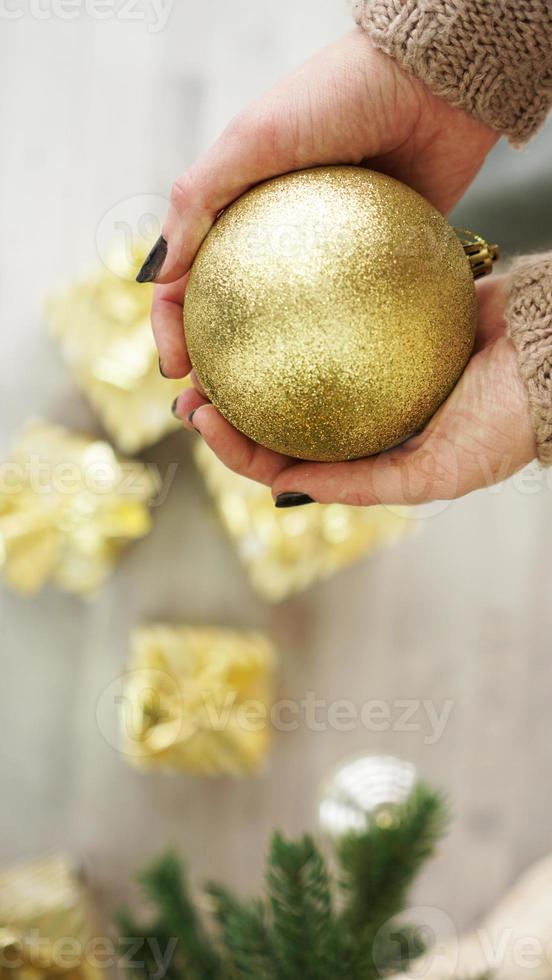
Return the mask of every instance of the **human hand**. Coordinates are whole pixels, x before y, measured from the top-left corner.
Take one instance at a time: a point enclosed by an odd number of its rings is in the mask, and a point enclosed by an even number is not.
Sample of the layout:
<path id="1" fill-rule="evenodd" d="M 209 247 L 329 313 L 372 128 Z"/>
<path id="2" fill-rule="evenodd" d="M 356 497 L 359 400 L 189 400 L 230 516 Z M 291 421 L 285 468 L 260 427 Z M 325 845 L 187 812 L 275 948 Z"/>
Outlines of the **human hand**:
<path id="1" fill-rule="evenodd" d="M 183 303 L 189 270 L 199 246 L 220 211 L 252 185 L 272 176 L 314 165 L 368 163 L 373 168 L 405 181 L 444 213 L 451 209 L 474 177 L 499 135 L 470 115 L 433 96 L 423 84 L 405 73 L 394 61 L 376 49 L 362 30 L 356 29 L 315 56 L 238 115 L 213 146 L 172 186 L 171 206 L 162 231 L 168 251 L 162 242 L 144 265 L 142 280 L 155 278 L 158 284 L 153 295 L 152 321 L 163 372 L 169 378 L 185 377 L 190 370 L 183 329 Z"/>
<path id="2" fill-rule="evenodd" d="M 445 213 L 454 205 L 474 177 L 498 135 L 471 116 L 433 96 L 420 82 L 404 73 L 395 62 L 374 48 L 362 31 L 356 30 L 326 49 L 238 116 L 215 144 L 174 186 L 171 208 L 163 230 L 169 250 L 157 281 L 152 318 L 164 372 L 171 377 L 184 376 L 190 369 L 182 327 L 182 309 L 189 267 L 218 212 L 253 184 L 271 176 L 312 165 L 361 162 L 405 181 Z M 174 409 L 187 427 L 193 412 L 193 426 L 230 468 L 270 486 L 281 504 L 298 502 L 297 494 L 322 502 L 340 501 L 357 504 L 414 502 L 457 496 L 510 475 L 536 454 L 525 392 L 517 373 L 514 350 L 504 335 L 504 284 L 499 280 L 479 286 L 480 318 L 477 350 L 458 386 L 424 431 L 402 446 L 370 459 L 338 464 L 302 463 L 257 446 L 230 426 L 207 401 L 198 384 L 181 395 Z"/>
<path id="3" fill-rule="evenodd" d="M 518 371 L 516 352 L 505 332 L 505 311 L 508 288 L 508 276 L 484 280 L 478 286 L 478 325 L 474 353 L 458 384 L 424 430 L 399 447 L 369 458 L 341 463 L 302 462 L 277 454 L 254 443 L 233 428 L 204 397 L 198 385 L 182 393 L 177 400 L 176 412 L 188 428 L 194 428 L 227 466 L 247 477 L 270 486 L 278 506 L 290 506 L 312 500 L 322 503 L 337 502 L 364 506 L 376 504 L 414 505 L 436 500 L 452 499 L 504 480 L 536 457 L 536 447 L 526 391 Z"/>

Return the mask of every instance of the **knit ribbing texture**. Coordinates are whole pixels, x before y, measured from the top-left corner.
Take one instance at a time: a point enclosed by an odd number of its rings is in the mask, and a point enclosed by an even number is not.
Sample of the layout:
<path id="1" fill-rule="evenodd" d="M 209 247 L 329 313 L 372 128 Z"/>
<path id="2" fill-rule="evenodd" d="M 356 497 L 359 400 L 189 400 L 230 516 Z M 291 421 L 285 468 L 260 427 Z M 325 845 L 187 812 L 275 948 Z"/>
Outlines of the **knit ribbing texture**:
<path id="1" fill-rule="evenodd" d="M 517 351 L 519 371 L 527 390 L 540 461 L 547 466 L 552 465 L 552 252 L 520 258 L 514 262 L 511 273 L 511 285 L 506 317 L 509 335 Z"/>
<path id="2" fill-rule="evenodd" d="M 506 135 L 514 145 L 521 145 L 531 138 L 543 122 L 552 104 L 552 0 L 412 0 L 351 0 L 355 19 L 370 36 L 374 44 L 396 60 L 408 71 L 423 81 L 432 92 L 450 103 L 467 110 L 494 129 Z"/>

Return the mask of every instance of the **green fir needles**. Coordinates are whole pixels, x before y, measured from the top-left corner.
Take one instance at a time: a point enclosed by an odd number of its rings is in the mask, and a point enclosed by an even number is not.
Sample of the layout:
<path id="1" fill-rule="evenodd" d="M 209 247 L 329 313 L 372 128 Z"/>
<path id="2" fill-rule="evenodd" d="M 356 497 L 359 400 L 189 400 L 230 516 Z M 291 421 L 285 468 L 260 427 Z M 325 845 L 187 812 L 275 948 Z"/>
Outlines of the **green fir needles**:
<path id="1" fill-rule="evenodd" d="M 419 782 L 405 802 L 367 817 L 366 830 L 345 835 L 336 846 L 337 873 L 331 875 L 320 849 L 310 835 L 290 842 L 277 833 L 273 836 L 267 861 L 265 900 L 242 900 L 221 886 L 212 884 L 205 889 L 211 911 L 208 924 L 194 905 L 180 860 L 170 852 L 138 878 L 155 913 L 148 928 L 138 925 L 125 913 L 118 918 L 121 940 L 127 950 L 133 940 L 133 957 L 125 956 L 127 970 L 140 980 L 336 980 L 373 980 L 404 968 L 424 950 L 415 927 L 392 922 L 405 908 L 409 888 L 424 863 L 431 857 L 448 821 L 442 796 Z"/>

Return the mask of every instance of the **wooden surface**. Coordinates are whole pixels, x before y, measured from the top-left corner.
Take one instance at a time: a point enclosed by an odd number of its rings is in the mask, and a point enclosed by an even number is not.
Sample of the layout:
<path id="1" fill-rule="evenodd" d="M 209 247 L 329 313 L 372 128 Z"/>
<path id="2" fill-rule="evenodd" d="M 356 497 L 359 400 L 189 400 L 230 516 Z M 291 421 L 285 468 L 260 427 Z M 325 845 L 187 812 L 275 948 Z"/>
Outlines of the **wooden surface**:
<path id="1" fill-rule="evenodd" d="M 552 738 L 550 734 L 550 639 L 552 628 L 552 479 L 533 494 L 511 484 L 471 496 L 422 521 L 413 538 L 278 607 L 269 608 L 252 594 L 190 463 L 190 439 L 177 435 L 147 454 L 151 460 L 181 462 L 168 502 L 156 513 L 154 533 L 128 553 L 110 585 L 90 604 L 49 591 L 31 601 L 1 593 L 1 760 L 0 857 L 2 864 L 63 846 L 85 862 L 109 904 L 121 899 L 131 870 L 172 842 L 188 853 L 198 878 L 215 875 L 246 890 L 258 885 L 268 832 L 276 825 L 292 833 L 314 825 L 317 787 L 331 765 L 357 751 L 392 753 L 413 760 L 426 777 L 449 791 L 456 817 L 450 838 L 418 889 L 419 899 L 449 911 L 459 927 L 473 921 L 496 900 L 519 870 L 552 848 Z M 143 21 L 38 19 L 30 13 L 0 25 L 2 159 L 0 163 L 2 333 L 0 447 L 3 452 L 14 429 L 36 412 L 89 429 L 98 424 L 68 378 L 44 330 L 42 307 L 48 291 L 97 263 L 96 233 L 101 220 L 122 198 L 167 192 L 170 182 L 243 103 L 316 48 L 348 28 L 348 12 L 340 0 L 266 3 L 178 0 L 166 27 L 155 34 Z M 321 699 L 385 700 L 396 723 L 402 699 L 430 700 L 438 710 L 450 699 L 453 709 L 442 738 L 427 745 L 428 723 L 413 731 L 307 731 L 279 734 L 266 774 L 244 783 L 139 774 L 129 769 L 95 724 L 96 701 L 125 664 L 129 627 L 151 617 L 268 627 L 282 650 L 281 696 L 299 699 L 311 690 Z M 461 211 L 462 222 L 520 249 L 552 242 L 552 190 L 546 167 L 552 140 L 550 128 L 522 155 L 500 146 Z"/>

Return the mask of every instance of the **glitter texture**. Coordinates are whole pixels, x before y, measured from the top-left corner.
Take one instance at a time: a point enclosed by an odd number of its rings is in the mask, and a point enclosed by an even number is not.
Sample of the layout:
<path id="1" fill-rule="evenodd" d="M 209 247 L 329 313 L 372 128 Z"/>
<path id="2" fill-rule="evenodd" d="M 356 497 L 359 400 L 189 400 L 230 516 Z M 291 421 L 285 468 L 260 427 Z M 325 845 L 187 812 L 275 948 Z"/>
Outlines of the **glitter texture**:
<path id="1" fill-rule="evenodd" d="M 461 243 L 442 215 L 414 191 L 395 180 L 362 168 L 339 166 L 299 171 L 265 182 L 244 195 L 220 216 L 200 249 L 192 269 L 185 302 L 185 324 L 188 347 L 196 373 L 210 399 L 235 427 L 262 445 L 291 456 L 311 460 L 334 461 L 372 455 L 404 440 L 427 422 L 457 382 L 472 351 L 476 319 L 475 287 Z"/>

